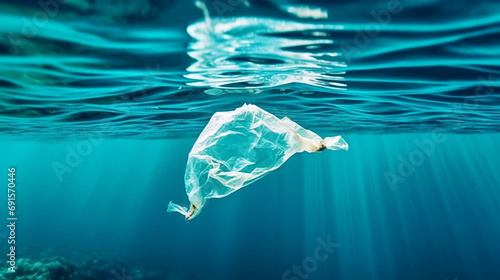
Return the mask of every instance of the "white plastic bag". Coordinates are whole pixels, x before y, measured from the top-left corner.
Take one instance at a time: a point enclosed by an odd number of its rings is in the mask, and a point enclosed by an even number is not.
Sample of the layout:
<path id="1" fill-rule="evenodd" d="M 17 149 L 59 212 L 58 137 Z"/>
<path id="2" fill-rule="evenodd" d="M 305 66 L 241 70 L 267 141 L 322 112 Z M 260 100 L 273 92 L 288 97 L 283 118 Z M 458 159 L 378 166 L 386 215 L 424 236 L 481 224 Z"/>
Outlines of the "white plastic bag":
<path id="1" fill-rule="evenodd" d="M 253 182 L 279 167 L 293 154 L 305 151 L 310 153 L 322 151 L 326 148 L 331 150 L 348 149 L 348 144 L 339 136 L 322 138 L 313 132 L 305 129 L 286 117 L 280 119 L 256 106 L 247 104 L 233 111 L 215 113 L 197 140 L 189 154 L 185 175 L 185 185 L 190 204 L 189 210 L 185 207 L 169 202 L 168 211 L 182 213 L 188 220 L 197 216 L 208 199 L 224 197 Z"/>

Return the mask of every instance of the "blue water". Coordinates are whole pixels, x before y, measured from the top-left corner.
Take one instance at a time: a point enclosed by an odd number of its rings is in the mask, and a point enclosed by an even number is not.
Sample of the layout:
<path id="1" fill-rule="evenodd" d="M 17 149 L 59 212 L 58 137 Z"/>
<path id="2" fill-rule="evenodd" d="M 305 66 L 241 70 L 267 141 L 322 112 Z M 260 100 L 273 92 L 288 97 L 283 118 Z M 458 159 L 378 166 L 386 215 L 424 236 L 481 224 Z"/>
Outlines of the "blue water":
<path id="1" fill-rule="evenodd" d="M 500 3 L 496 1 L 322 1 L 206 1 L 205 5 L 191 1 L 83 1 L 56 2 L 52 1 L 3 1 L 0 5 L 0 170 L 16 167 L 17 247 L 18 272 L 0 275 L 8 280 L 37 275 L 40 279 L 396 279 L 500 279 L 500 220 L 500 133 Z M 165 212 L 169 201 L 187 201 L 183 181 L 187 154 L 213 113 L 235 109 L 245 103 L 255 104 L 279 117 L 287 117 L 324 137 L 341 134 L 349 144 L 350 151 L 295 155 L 276 171 L 228 197 L 210 200 L 196 219 L 187 222 L 179 215 Z M 0 264 L 6 267 L 9 233 L 5 226 L 0 227 Z M 7 217 L 7 197 L 2 202 Z"/>

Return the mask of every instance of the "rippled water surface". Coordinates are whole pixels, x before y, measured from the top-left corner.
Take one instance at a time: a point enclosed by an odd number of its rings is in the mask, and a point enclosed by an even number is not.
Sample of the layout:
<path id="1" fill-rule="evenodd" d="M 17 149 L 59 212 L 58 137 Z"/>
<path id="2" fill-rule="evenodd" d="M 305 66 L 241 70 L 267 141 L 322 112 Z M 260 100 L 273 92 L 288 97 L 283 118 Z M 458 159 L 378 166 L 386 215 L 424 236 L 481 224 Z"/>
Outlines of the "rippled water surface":
<path id="1" fill-rule="evenodd" d="M 43 138 L 78 136 L 90 131 L 115 136 L 131 135 L 148 138 L 197 135 L 214 112 L 233 109 L 245 103 L 253 103 L 281 117 L 288 116 L 307 128 L 333 132 L 391 132 L 430 131 L 436 128 L 459 133 L 500 131 L 500 87 L 500 2 L 484 1 L 469 8 L 466 2 L 444 1 L 366 1 L 311 2 L 306 5 L 292 1 L 232 1 L 231 5 L 185 1 L 134 1 L 130 3 L 107 0 L 81 1 L 45 6 L 35 1 L 3 2 L 0 6 L 0 106 L 0 126 L 3 134 Z"/>

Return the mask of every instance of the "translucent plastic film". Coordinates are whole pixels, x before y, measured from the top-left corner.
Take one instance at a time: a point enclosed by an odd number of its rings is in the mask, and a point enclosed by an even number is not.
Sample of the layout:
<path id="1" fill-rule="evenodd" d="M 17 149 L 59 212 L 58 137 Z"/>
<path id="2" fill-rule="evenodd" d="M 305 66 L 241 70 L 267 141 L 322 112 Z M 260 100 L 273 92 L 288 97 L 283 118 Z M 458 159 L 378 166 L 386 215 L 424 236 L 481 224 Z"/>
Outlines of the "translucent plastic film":
<path id="1" fill-rule="evenodd" d="M 348 144 L 339 136 L 322 138 L 313 132 L 305 129 L 286 117 L 281 119 L 254 105 L 245 105 L 233 111 L 215 113 L 195 143 L 189 155 L 185 173 L 185 185 L 190 205 L 189 209 L 171 202 L 168 206 L 168 212 L 180 212 L 188 219 L 192 219 L 198 215 L 208 199 L 224 197 L 253 182 L 281 166 L 293 154 L 305 151 L 310 153 L 323 151 L 324 149 L 337 150 L 348 150 Z"/>

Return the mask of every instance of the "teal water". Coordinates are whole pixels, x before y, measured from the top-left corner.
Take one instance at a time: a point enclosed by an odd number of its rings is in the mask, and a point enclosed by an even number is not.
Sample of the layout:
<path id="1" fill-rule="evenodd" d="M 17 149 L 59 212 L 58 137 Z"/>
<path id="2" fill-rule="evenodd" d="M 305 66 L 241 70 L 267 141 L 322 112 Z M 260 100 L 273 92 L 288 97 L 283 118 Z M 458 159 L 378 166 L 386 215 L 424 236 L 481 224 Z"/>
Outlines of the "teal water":
<path id="1" fill-rule="evenodd" d="M 500 194 L 498 190 L 500 157 L 492 152 L 500 139 L 497 134 L 467 135 L 448 135 L 405 181 L 392 186 L 388 184 L 384 174 L 389 171 L 397 174 L 401 157 L 406 158 L 417 148 L 413 141 L 429 139 L 429 134 L 366 135 L 348 135 L 344 136 L 351 146 L 350 151 L 315 154 L 297 154 L 280 168 L 252 185 L 225 198 L 210 200 L 198 218 L 188 222 L 176 214 L 165 213 L 168 200 L 184 201 L 183 175 L 186 156 L 195 139 L 159 140 L 103 140 L 59 181 L 52 167 L 54 161 L 64 164 L 68 148 L 77 150 L 78 142 L 50 143 L 2 142 L 2 154 L 9 162 L 2 161 L 2 170 L 11 165 L 16 167 L 19 205 L 19 256 L 36 258 L 56 254 L 69 257 L 116 258 L 124 260 L 126 270 L 138 266 L 152 272 L 161 272 L 171 276 L 201 279 L 280 279 L 283 273 L 314 254 L 319 238 L 329 238 L 339 247 L 309 275 L 311 279 L 496 279 L 500 274 L 496 262 L 500 256 L 497 244 L 500 228 L 498 217 Z"/>
<path id="2" fill-rule="evenodd" d="M 5 274 L 9 231 L 0 226 L 1 276 L 7 279 L 128 279 L 500 279 L 500 222 L 500 150 L 499 47 L 500 21 L 498 1 L 316 1 L 205 1 L 205 13 L 191 1 L 93 1 L 5 1 L 0 4 L 0 163 L 0 170 L 16 168 L 16 250 L 19 272 Z M 349 151 L 294 155 L 280 168 L 251 185 L 227 197 L 209 200 L 202 213 L 192 222 L 166 212 L 168 201 L 185 201 L 184 176 L 188 152 L 214 112 L 232 110 L 246 103 L 254 104 L 279 117 L 287 117 L 324 137 L 341 134 L 349 144 Z M 1 199 L 7 217 L 7 196 Z"/>
<path id="3" fill-rule="evenodd" d="M 153 138 L 196 136 L 214 112 L 238 107 L 245 103 L 253 103 L 274 114 L 288 116 L 306 127 L 327 132 L 405 132 L 428 131 L 438 128 L 450 131 L 471 132 L 498 132 L 499 115 L 498 109 L 500 8 L 498 1 L 486 1 L 473 5 L 467 2 L 397 1 L 370 3 L 310 3 L 310 11 L 319 11 L 319 19 L 298 17 L 284 11 L 301 5 L 290 1 L 275 2 L 257 1 L 248 7 L 241 1 L 232 1 L 234 5 L 219 17 L 214 5 L 206 4 L 210 18 L 204 19 L 202 10 L 189 1 L 138 1 L 133 4 L 122 4 L 101 0 L 93 5 L 85 1 L 70 1 L 63 5 L 18 5 L 14 2 L 4 2 L 0 11 L 4 24 L 0 29 L 0 83 L 2 91 L 0 121 L 3 133 L 28 138 L 65 138 L 96 130 L 107 135 Z M 320 18 L 325 11 L 329 18 Z"/>

